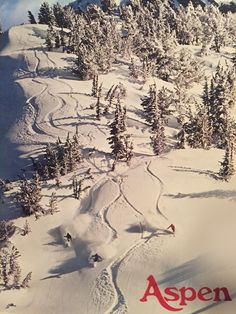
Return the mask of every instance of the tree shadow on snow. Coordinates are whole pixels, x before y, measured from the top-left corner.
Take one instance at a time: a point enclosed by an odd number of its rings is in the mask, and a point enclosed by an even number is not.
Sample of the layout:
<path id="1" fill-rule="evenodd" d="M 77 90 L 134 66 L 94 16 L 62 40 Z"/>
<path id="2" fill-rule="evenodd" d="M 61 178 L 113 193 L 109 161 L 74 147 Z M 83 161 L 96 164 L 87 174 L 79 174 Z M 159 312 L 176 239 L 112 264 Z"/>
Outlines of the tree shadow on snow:
<path id="1" fill-rule="evenodd" d="M 207 272 L 209 271 L 208 267 L 204 261 L 205 261 L 204 256 L 198 256 L 198 257 L 188 261 L 182 264 L 167 271 L 161 275 L 160 276 L 159 284 L 162 285 L 175 285 L 184 281 L 186 281 L 193 277 L 194 277 L 200 274 L 200 273 Z M 211 269 L 212 272 L 215 269 Z"/>
<path id="2" fill-rule="evenodd" d="M 200 175 L 205 175 L 210 177 L 216 180 L 220 180 L 220 176 L 216 173 L 212 171 L 206 170 L 195 169 L 187 167 L 179 167 L 175 166 L 171 166 L 169 167 L 174 169 L 173 170 L 177 172 L 181 172 L 196 173 Z"/>
<path id="3" fill-rule="evenodd" d="M 171 194 L 164 195 L 175 199 L 192 198 L 213 198 L 224 199 L 228 199 L 231 201 L 236 201 L 236 190 L 214 190 L 210 191 L 194 193 L 189 193 L 183 194 L 185 193 Z"/>
<path id="4" fill-rule="evenodd" d="M 206 306 L 202 308 L 191 313 L 189 314 L 199 314 L 205 312 L 206 312 L 214 307 L 215 307 L 224 303 L 225 303 L 225 300 L 221 300 L 223 301 L 219 301 Z M 234 294 L 230 294 L 232 300 L 236 298 L 236 293 L 232 293 Z M 224 312 L 223 310 L 222 313 Z"/>
<path id="5" fill-rule="evenodd" d="M 139 224 L 133 224 L 128 227 L 125 231 L 126 231 L 129 233 L 133 233 L 142 234 L 142 239 L 150 239 L 154 236 L 156 237 L 166 235 L 173 235 L 173 232 L 169 230 L 166 229 L 156 228 L 146 225 L 142 225 L 141 223 Z M 149 232 L 151 234 L 143 238 L 143 233 L 145 232 Z"/>

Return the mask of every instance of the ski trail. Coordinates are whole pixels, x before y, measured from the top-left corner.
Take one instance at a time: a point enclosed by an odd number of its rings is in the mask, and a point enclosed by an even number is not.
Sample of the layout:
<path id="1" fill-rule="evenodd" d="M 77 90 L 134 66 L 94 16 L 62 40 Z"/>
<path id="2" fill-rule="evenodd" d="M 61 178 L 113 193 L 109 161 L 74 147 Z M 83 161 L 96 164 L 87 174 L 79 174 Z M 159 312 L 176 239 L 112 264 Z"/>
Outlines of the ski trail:
<path id="1" fill-rule="evenodd" d="M 54 120 L 54 116 L 56 112 L 57 112 L 65 106 L 66 106 L 66 104 L 65 100 L 61 97 L 52 93 L 51 91 L 48 91 L 48 94 L 52 97 L 57 100 L 58 104 L 53 110 L 47 113 L 44 120 L 49 122 L 49 124 L 48 125 L 54 128 L 59 129 L 65 131 L 66 131 L 65 129 L 55 124 Z"/>
<path id="2" fill-rule="evenodd" d="M 100 209 L 98 215 L 101 219 L 102 223 L 106 226 L 109 231 L 110 235 L 110 237 L 108 237 L 106 243 L 104 244 L 108 244 L 112 242 L 116 237 L 117 239 L 117 230 L 111 226 L 111 225 L 107 217 L 109 211 L 112 206 L 118 201 L 121 196 L 121 192 L 120 191 L 119 186 L 115 181 L 108 179 L 103 182 L 100 183 L 100 185 L 96 186 L 96 189 L 100 189 L 108 183 L 111 182 L 117 186 L 119 191 L 118 194 L 114 195 L 114 197 L 110 202 L 109 204 Z M 91 213 L 93 209 L 94 208 L 91 208 Z M 91 203 L 92 205 L 92 202 Z"/>
<path id="3" fill-rule="evenodd" d="M 164 215 L 160 209 L 159 203 L 163 193 L 164 188 L 164 184 L 161 179 L 150 170 L 151 162 L 152 161 L 150 161 L 146 168 L 148 173 L 152 176 L 156 178 L 159 181 L 160 185 L 160 192 L 159 192 L 156 204 L 156 210 L 158 214 L 159 214 L 167 220 L 169 219 Z"/>
<path id="4" fill-rule="evenodd" d="M 113 287 L 114 291 L 114 300 L 111 306 L 106 310 L 104 314 L 127 313 L 128 313 L 128 308 L 126 303 L 125 298 L 117 282 L 118 276 L 119 271 L 123 262 L 131 257 L 133 253 L 143 245 L 147 243 L 152 237 L 152 235 L 147 239 L 142 237 L 133 244 L 119 257 L 108 266 L 106 270 L 112 282 L 111 283 Z M 156 207 L 159 214 L 160 214 L 167 219 L 165 215 L 160 211 L 159 206 L 159 202 L 163 192 L 164 184 L 155 174 L 154 175 L 150 169 L 151 161 L 147 167 L 147 171 L 153 176 L 160 182 L 160 191 L 158 196 L 157 203 Z M 124 199 L 131 208 L 137 213 L 144 218 L 144 216 L 128 199 L 123 192 L 122 187 L 122 181 L 120 185 L 122 195 Z"/>
<path id="5" fill-rule="evenodd" d="M 39 76 L 39 69 L 40 63 L 40 59 L 37 54 L 35 49 L 34 51 L 34 55 L 36 59 L 36 64 L 34 70 L 34 72 L 35 76 Z"/>
<path id="6" fill-rule="evenodd" d="M 38 119 L 38 109 L 35 102 L 36 98 L 40 96 L 47 90 L 48 86 L 46 83 L 42 83 L 38 81 L 34 80 L 31 80 L 36 82 L 36 83 L 44 85 L 43 89 L 38 93 L 30 97 L 26 100 L 26 105 L 31 107 L 33 115 L 33 122 L 31 126 L 33 132 L 30 133 L 44 135 L 48 135 L 39 125 L 37 121 Z M 28 124 L 28 128 L 30 127 Z"/>
<path id="7" fill-rule="evenodd" d="M 107 272 L 112 281 L 111 283 L 115 292 L 115 297 L 113 302 L 111 306 L 104 313 L 104 314 L 121 313 L 128 313 L 128 308 L 123 294 L 117 283 L 118 275 L 120 268 L 120 267 L 124 260 L 131 257 L 133 252 L 141 246 L 144 242 L 145 241 L 140 239 L 137 241 L 130 247 L 117 259 L 109 265 L 106 269 Z"/>
<path id="8" fill-rule="evenodd" d="M 120 191 L 119 194 L 107 207 L 103 212 L 103 219 L 105 223 L 105 225 L 107 225 L 110 230 L 112 234 L 111 239 L 108 239 L 110 243 L 111 242 L 114 241 L 117 237 L 117 230 L 111 226 L 111 225 L 108 218 L 107 217 L 109 211 L 112 206 L 120 199 L 121 195 Z"/>

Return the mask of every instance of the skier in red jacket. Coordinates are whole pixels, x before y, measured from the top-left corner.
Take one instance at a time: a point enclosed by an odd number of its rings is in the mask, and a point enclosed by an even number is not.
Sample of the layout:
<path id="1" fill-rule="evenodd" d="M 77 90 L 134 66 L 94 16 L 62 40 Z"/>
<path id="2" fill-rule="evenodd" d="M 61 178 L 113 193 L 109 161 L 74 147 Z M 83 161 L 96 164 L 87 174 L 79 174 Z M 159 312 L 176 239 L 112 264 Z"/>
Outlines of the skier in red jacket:
<path id="1" fill-rule="evenodd" d="M 172 224 L 167 228 L 168 229 L 166 230 L 171 229 L 173 234 L 175 234 L 175 226 L 176 225 Z"/>

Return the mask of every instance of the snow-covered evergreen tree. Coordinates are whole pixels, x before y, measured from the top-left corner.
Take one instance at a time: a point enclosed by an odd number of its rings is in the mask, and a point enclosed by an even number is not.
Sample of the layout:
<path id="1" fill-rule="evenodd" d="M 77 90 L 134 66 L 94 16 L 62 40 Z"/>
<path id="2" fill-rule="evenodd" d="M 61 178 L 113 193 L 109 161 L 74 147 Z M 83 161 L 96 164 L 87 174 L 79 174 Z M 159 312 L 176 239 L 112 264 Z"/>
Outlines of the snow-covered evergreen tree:
<path id="1" fill-rule="evenodd" d="M 59 211 L 58 208 L 57 200 L 56 195 L 56 194 L 54 191 L 51 195 L 49 202 L 48 209 L 49 207 L 48 212 L 52 215 L 57 212 Z"/>
<path id="2" fill-rule="evenodd" d="M 5 248 L 1 249 L 0 254 L 0 285 L 1 285 L 6 289 L 14 289 L 25 288 L 26 286 L 26 281 L 27 283 L 27 287 L 32 276 L 29 276 L 30 272 L 21 283 L 21 270 L 19 265 L 18 258 L 20 257 L 20 253 L 19 252 L 15 246 L 13 246 L 9 248 Z"/>
<path id="3" fill-rule="evenodd" d="M 221 163 L 221 167 L 219 173 L 219 174 L 222 179 L 222 180 L 229 181 L 230 179 L 234 174 L 235 173 L 233 156 L 234 150 L 234 144 L 229 141 L 228 141 L 225 149 L 225 153 L 223 161 Z"/>
<path id="4" fill-rule="evenodd" d="M 41 192 L 41 188 L 40 184 L 39 177 L 36 173 L 34 177 L 32 180 L 23 179 L 20 186 L 20 191 L 17 193 L 16 198 L 24 213 L 27 215 L 37 214 L 39 212 L 43 212 L 42 206 L 41 206 L 40 202 L 42 197 Z"/>
<path id="5" fill-rule="evenodd" d="M 114 167 L 116 163 L 116 162 L 120 160 L 126 161 L 128 165 L 133 155 L 132 150 L 133 152 L 133 146 L 132 142 L 131 137 L 127 132 L 126 134 L 126 109 L 121 107 L 120 101 L 119 97 L 116 104 L 116 106 L 114 119 L 111 124 L 110 122 L 109 128 L 110 126 L 110 135 L 111 135 L 108 139 L 109 143 L 111 146 L 112 151 L 111 153 L 114 159 Z"/>
<path id="6" fill-rule="evenodd" d="M 152 125 L 153 122 L 156 115 L 157 107 L 157 94 L 156 85 L 154 84 L 152 85 L 150 85 L 148 95 L 141 98 L 141 106 L 143 107 L 144 111 L 144 117 L 148 124 L 151 125 Z"/>
<path id="7" fill-rule="evenodd" d="M 97 100 L 95 105 L 96 113 L 96 119 L 99 120 L 100 120 L 101 116 L 101 103 L 100 98 L 101 100 L 102 86 L 102 82 L 98 88 L 97 93 Z"/>
<path id="8" fill-rule="evenodd" d="M 9 238 L 14 235 L 15 231 L 16 231 L 16 227 L 13 222 L 10 221 L 0 220 L 0 243 L 2 243 L 8 241 Z"/>
<path id="9" fill-rule="evenodd" d="M 96 97 L 97 97 L 98 89 L 99 86 L 97 85 L 99 84 L 98 81 L 98 75 L 96 74 L 94 74 L 92 84 L 92 91 L 91 96 Z"/>
<path id="10" fill-rule="evenodd" d="M 210 122 L 212 126 L 213 135 L 213 139 L 217 147 L 221 148 L 226 145 L 227 138 L 225 137 L 225 133 L 227 125 L 227 120 L 229 115 L 229 111 L 232 107 L 234 103 L 235 93 L 235 86 L 234 79 L 229 68 L 224 68 L 218 64 L 216 71 L 211 80 L 208 94 L 208 100 L 205 95 L 205 101 L 208 106 L 208 113 Z M 205 90 L 203 94 L 206 94 Z"/>
<path id="11" fill-rule="evenodd" d="M 137 66 L 133 58 L 131 58 L 131 63 L 129 67 L 130 72 L 130 76 L 134 79 L 136 79 L 134 80 L 138 79 L 139 75 L 139 71 Z"/>
<path id="12" fill-rule="evenodd" d="M 22 229 L 21 230 L 21 235 L 24 236 L 30 233 L 31 231 L 30 225 L 27 220 L 26 220 L 24 224 Z"/>
<path id="13" fill-rule="evenodd" d="M 151 131 L 153 135 L 151 137 L 151 143 L 155 155 L 159 155 L 164 152 L 164 151 L 166 147 L 166 140 L 165 135 L 164 122 L 162 117 L 161 117 L 159 112 L 157 112 L 154 118 L 152 125 Z"/>
<path id="14" fill-rule="evenodd" d="M 207 110 L 208 109 L 203 106 L 198 106 L 197 109 L 196 113 L 192 114 L 190 117 L 190 121 L 184 124 L 184 128 L 186 135 L 186 140 L 188 144 L 191 148 L 198 148 L 209 149 L 212 143 L 212 130 Z"/>

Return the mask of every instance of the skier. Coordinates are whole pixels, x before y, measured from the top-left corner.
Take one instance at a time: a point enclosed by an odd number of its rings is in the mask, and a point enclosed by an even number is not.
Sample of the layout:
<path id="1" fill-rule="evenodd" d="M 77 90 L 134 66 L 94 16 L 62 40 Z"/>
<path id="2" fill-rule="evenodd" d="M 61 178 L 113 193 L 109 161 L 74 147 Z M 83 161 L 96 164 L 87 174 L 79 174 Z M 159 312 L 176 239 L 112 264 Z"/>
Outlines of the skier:
<path id="1" fill-rule="evenodd" d="M 64 236 L 66 239 L 68 247 L 69 245 L 70 247 L 70 244 L 72 240 L 72 235 L 71 237 L 70 233 L 66 232 L 68 233 Z"/>
<path id="2" fill-rule="evenodd" d="M 101 262 L 102 261 L 102 257 L 100 256 L 96 253 L 93 255 L 91 255 L 90 259 L 90 263 L 93 264 L 93 267 L 96 267 L 97 263 L 97 262 Z"/>
<path id="3" fill-rule="evenodd" d="M 173 234 L 175 234 L 175 229 L 176 229 L 174 224 L 172 224 L 167 228 L 168 229 L 166 230 L 171 229 Z"/>

